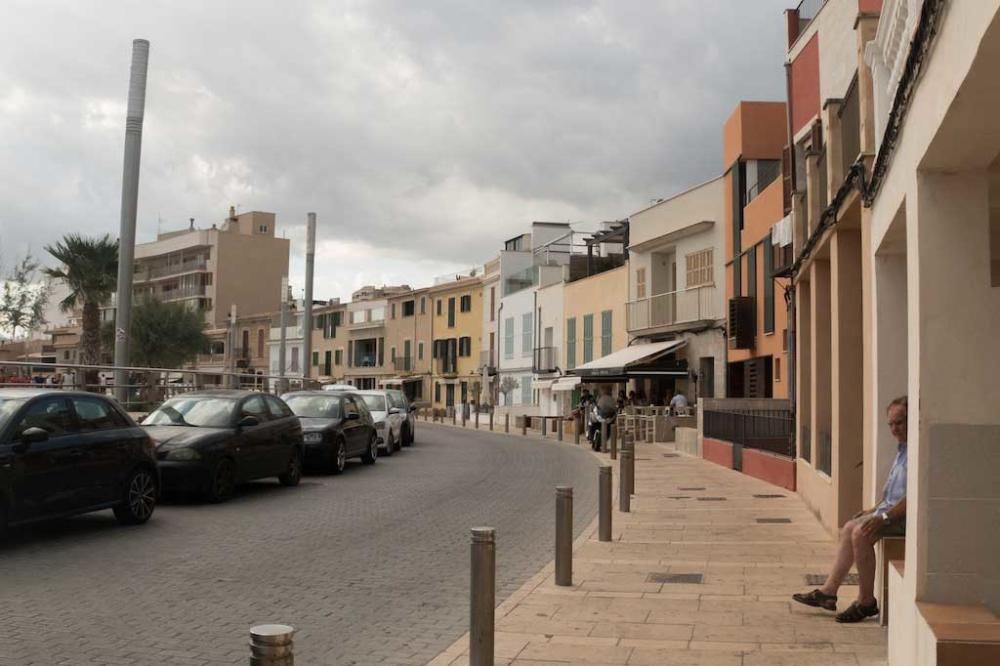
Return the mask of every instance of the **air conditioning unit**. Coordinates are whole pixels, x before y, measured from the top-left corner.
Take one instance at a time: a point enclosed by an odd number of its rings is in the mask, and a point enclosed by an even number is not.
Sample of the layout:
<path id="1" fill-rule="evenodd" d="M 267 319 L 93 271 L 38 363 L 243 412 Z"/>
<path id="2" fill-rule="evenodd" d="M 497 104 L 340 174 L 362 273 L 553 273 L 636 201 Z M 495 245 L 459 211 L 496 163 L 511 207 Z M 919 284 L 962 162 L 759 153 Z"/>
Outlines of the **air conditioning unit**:
<path id="1" fill-rule="evenodd" d="M 754 340 L 756 333 L 756 314 L 755 299 L 751 297 L 737 297 L 729 299 L 728 337 L 729 349 L 752 349 L 754 345 Z"/>

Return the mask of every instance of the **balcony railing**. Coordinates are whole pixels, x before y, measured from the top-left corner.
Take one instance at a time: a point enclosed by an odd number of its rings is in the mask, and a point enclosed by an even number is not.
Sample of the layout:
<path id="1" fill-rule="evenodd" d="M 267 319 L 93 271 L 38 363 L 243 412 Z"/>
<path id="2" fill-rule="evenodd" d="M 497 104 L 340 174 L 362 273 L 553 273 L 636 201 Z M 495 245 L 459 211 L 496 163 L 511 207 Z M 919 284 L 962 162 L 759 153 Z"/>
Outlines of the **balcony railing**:
<path id="1" fill-rule="evenodd" d="M 557 369 L 557 365 L 559 356 L 557 347 L 548 346 L 550 347 L 539 347 L 534 349 L 533 362 L 533 371 L 537 373 L 542 373 L 553 372 Z"/>
<path id="2" fill-rule="evenodd" d="M 438 374 L 443 375 L 452 375 L 457 374 L 457 357 L 451 356 L 446 356 L 435 359 L 435 366 Z"/>
<path id="3" fill-rule="evenodd" d="M 413 360 L 411 356 L 403 356 L 401 357 L 393 357 L 392 360 L 393 369 L 397 372 L 413 372 Z"/>
<path id="4" fill-rule="evenodd" d="M 166 290 L 159 292 L 159 297 L 163 302 L 167 302 L 203 296 L 207 293 L 205 285 L 193 285 L 177 289 Z"/>
<path id="5" fill-rule="evenodd" d="M 721 306 L 717 301 L 717 289 L 715 285 L 705 285 L 684 290 L 664 293 L 647 298 L 639 299 L 627 303 L 627 329 L 631 331 L 690 323 L 722 318 Z"/>
<path id="6" fill-rule="evenodd" d="M 135 271 L 134 280 L 139 281 L 154 279 L 176 275 L 188 272 L 203 271 L 207 270 L 207 260 L 203 259 L 199 260 L 187 261 L 182 263 L 163 266 L 154 266 L 146 268 L 145 267 Z"/>
<path id="7" fill-rule="evenodd" d="M 703 436 L 742 445 L 746 448 L 764 450 L 794 458 L 795 450 L 792 435 L 794 427 L 794 418 L 790 410 L 754 410 L 724 411 L 704 410 Z"/>

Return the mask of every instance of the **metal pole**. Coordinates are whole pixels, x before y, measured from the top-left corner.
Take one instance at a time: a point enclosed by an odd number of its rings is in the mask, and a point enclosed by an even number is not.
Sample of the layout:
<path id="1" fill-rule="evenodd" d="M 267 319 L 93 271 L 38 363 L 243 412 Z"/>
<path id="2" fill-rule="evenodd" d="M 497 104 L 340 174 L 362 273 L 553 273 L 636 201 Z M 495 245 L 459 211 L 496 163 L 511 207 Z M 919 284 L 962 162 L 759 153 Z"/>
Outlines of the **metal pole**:
<path id="1" fill-rule="evenodd" d="M 613 460 L 617 459 L 618 450 L 617 439 L 617 431 L 616 424 L 613 423 L 609 425 L 609 429 L 610 437 L 609 435 L 610 445 L 610 458 Z"/>
<path id="2" fill-rule="evenodd" d="M 477 431 L 479 428 L 479 412 L 478 405 L 474 415 L 474 427 Z"/>
<path id="3" fill-rule="evenodd" d="M 526 415 L 522 415 L 522 436 L 526 436 L 527 434 L 528 420 L 528 416 Z"/>
<path id="4" fill-rule="evenodd" d="M 563 422 L 561 417 L 555 421 L 555 425 L 557 433 L 557 441 L 562 442 L 564 437 L 563 428 Z"/>
<path id="5" fill-rule="evenodd" d="M 580 443 L 582 427 L 583 427 L 583 419 L 578 417 L 575 422 L 574 444 L 579 445 Z"/>
<path id="6" fill-rule="evenodd" d="M 494 666 L 494 620 L 495 598 L 495 529 L 490 527 L 480 527 L 471 529 L 471 558 L 469 660 L 470 666 Z"/>
<path id="7" fill-rule="evenodd" d="M 250 666 L 294 666 L 293 641 L 294 628 L 287 625 L 275 624 L 253 626 L 250 630 L 250 642 L 251 654 L 249 662 Z"/>
<path id="8" fill-rule="evenodd" d="M 127 106 L 120 219 L 119 254 L 116 294 L 114 365 L 119 367 L 114 371 L 115 395 L 119 402 L 126 403 L 128 396 L 128 370 L 120 369 L 129 365 L 129 334 L 131 318 L 135 236 L 142 135 L 148 62 L 149 42 L 144 39 L 134 39 L 132 45 L 132 55 Z M 85 362 L 93 363 L 99 360 L 87 358 Z"/>
<path id="9" fill-rule="evenodd" d="M 600 427 L 601 448 L 601 452 L 608 453 L 609 451 L 610 428 L 610 424 L 602 423 Z"/>
<path id="10" fill-rule="evenodd" d="M 312 310 L 315 254 L 316 224 L 316 212 L 308 212 L 307 217 L 306 280 L 304 299 L 303 334 L 303 389 L 307 388 L 304 381 L 311 377 L 312 361 Z"/>
<path id="11" fill-rule="evenodd" d="M 612 537 L 612 513 L 611 509 L 612 493 L 612 466 L 602 465 L 599 470 L 599 540 L 605 542 L 611 541 Z"/>
<path id="12" fill-rule="evenodd" d="M 628 491 L 630 495 L 635 495 L 635 450 L 634 437 L 630 434 L 623 435 L 623 455 L 626 448 L 629 452 L 628 465 L 629 465 L 628 482 Z"/>
<path id="13" fill-rule="evenodd" d="M 457 411 L 456 409 L 453 405 L 451 408 L 452 421 L 452 425 L 456 425 L 457 421 Z"/>
<path id="14" fill-rule="evenodd" d="M 494 413 L 492 408 L 491 407 L 488 414 L 489 418 L 489 428 L 490 432 L 492 432 L 494 428 Z"/>
<path id="15" fill-rule="evenodd" d="M 620 460 L 619 479 L 619 510 L 624 513 L 630 512 L 630 503 L 631 495 L 629 491 L 631 482 L 628 478 L 632 453 L 630 450 L 623 450 Z"/>
<path id="16" fill-rule="evenodd" d="M 278 386 L 278 393 L 284 393 L 286 384 L 285 376 L 286 364 L 286 347 L 287 305 L 288 277 L 284 275 L 281 282 L 281 287 L 279 323 L 280 333 L 279 337 L 278 372 L 279 379 Z"/>
<path id="17" fill-rule="evenodd" d="M 542 436 L 543 438 L 547 437 L 547 425 L 548 419 L 544 418 L 546 417 L 541 417 L 542 427 Z"/>
<path id="18" fill-rule="evenodd" d="M 462 420 L 461 418 L 463 428 L 466 427 L 467 417 L 467 404 L 462 404 L 461 408 L 462 414 Z"/>
<path id="19" fill-rule="evenodd" d="M 555 576 L 555 584 L 561 586 L 572 586 L 572 554 L 573 524 L 573 488 L 569 486 L 557 486 L 556 491 Z"/>
<path id="20" fill-rule="evenodd" d="M 230 338 L 228 344 L 228 348 L 230 352 L 230 372 L 233 373 L 228 378 L 227 384 L 232 388 L 239 388 L 239 383 L 236 377 L 237 357 L 237 341 L 238 337 L 237 320 L 237 306 L 232 304 L 229 318 L 230 320 Z"/>
<path id="21" fill-rule="evenodd" d="M 504 432 L 509 434 L 510 430 L 510 415 L 508 411 L 505 415 Z"/>

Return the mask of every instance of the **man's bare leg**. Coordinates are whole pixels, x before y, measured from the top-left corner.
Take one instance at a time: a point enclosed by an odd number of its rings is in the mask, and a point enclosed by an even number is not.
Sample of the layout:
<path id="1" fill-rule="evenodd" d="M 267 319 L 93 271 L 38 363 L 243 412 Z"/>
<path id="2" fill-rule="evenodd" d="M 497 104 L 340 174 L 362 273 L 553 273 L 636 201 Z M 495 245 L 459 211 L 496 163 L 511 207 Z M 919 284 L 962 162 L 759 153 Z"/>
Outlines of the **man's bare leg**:
<path id="1" fill-rule="evenodd" d="M 855 561 L 855 551 L 853 543 L 854 534 L 861 524 L 858 520 L 852 519 L 847 522 L 841 530 L 836 558 L 831 571 L 822 587 L 819 588 L 822 593 L 835 596 Z"/>
<path id="2" fill-rule="evenodd" d="M 854 558 L 858 572 L 859 584 L 858 602 L 862 605 L 868 607 L 873 606 L 876 602 L 874 595 L 874 584 L 876 561 L 874 550 L 875 537 L 868 537 L 863 534 L 859 525 L 854 531 L 852 541 Z"/>

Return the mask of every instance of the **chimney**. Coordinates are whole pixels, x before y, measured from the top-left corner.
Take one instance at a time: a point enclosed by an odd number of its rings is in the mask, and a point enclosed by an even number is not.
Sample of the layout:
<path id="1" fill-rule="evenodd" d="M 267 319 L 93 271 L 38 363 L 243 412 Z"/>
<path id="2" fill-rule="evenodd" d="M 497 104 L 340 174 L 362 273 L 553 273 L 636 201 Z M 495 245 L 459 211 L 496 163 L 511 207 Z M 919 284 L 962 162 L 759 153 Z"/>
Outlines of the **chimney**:
<path id="1" fill-rule="evenodd" d="M 234 206 L 230 206 L 229 211 L 229 219 L 231 220 L 235 220 L 236 218 L 236 211 Z"/>
<path id="2" fill-rule="evenodd" d="M 190 223 L 189 230 L 194 230 L 194 224 L 195 218 L 191 217 L 193 218 L 188 218 L 190 219 Z"/>

